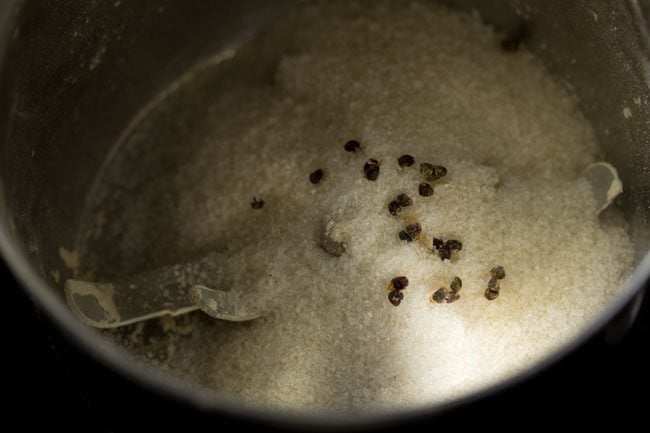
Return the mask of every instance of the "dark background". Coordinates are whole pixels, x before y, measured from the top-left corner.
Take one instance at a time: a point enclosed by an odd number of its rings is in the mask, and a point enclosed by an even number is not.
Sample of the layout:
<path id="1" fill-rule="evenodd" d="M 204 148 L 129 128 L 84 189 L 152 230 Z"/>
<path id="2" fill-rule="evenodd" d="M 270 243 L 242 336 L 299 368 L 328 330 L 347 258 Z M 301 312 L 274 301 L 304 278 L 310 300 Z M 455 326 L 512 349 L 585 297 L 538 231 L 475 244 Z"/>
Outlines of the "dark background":
<path id="1" fill-rule="evenodd" d="M 5 297 L 1 300 L 3 329 L 2 372 L 5 378 L 2 383 L 1 422 L 6 425 L 24 426 L 33 431 L 100 432 L 148 431 L 155 429 L 189 431 L 219 431 L 223 429 L 246 428 L 282 430 L 281 426 L 265 425 L 224 415 L 210 416 L 193 411 L 139 387 L 94 361 L 66 339 L 44 314 L 40 313 L 0 261 L 0 280 Z M 649 309 L 647 299 L 635 324 L 627 335 L 616 345 L 607 344 L 601 334 L 578 351 L 546 371 L 524 383 L 487 400 L 477 402 L 436 417 L 414 420 L 405 425 L 386 427 L 382 430 L 431 431 L 457 430 L 472 427 L 504 429 L 508 427 L 527 430 L 533 427 L 548 427 L 558 430 L 570 423 L 582 427 L 599 427 L 605 423 L 647 431 L 650 424 L 649 357 L 650 330 Z"/>

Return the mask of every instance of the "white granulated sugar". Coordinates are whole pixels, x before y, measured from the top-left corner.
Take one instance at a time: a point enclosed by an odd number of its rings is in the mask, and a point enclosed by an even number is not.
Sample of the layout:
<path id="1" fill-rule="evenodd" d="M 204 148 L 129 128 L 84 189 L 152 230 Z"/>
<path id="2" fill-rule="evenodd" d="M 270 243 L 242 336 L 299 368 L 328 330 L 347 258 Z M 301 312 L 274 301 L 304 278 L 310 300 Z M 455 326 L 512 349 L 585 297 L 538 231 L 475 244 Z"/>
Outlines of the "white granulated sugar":
<path id="1" fill-rule="evenodd" d="M 180 263 L 184 254 L 218 250 L 226 259 L 214 264 L 219 278 L 204 283 L 210 287 L 244 290 L 272 288 L 272 307 L 265 317 L 246 323 L 221 322 L 195 314 L 192 334 L 170 332 L 166 369 L 217 389 L 230 391 L 253 403 L 294 410 L 352 411 L 403 408 L 443 401 L 486 387 L 540 360 L 573 337 L 601 311 L 628 271 L 632 260 L 630 242 L 620 218 L 597 217 L 588 184 L 579 177 L 598 152 L 593 130 L 577 109 L 577 102 L 523 47 L 515 53 L 501 51 L 499 36 L 476 17 L 433 5 L 389 6 L 380 2 L 375 6 L 313 6 L 296 13 L 266 35 L 271 40 L 282 40 L 281 34 L 292 34 L 292 41 L 276 66 L 273 81 L 255 89 L 220 91 L 203 114 L 207 131 L 197 145 L 190 140 L 176 145 L 185 149 L 181 163 L 165 177 L 150 176 L 120 220 L 103 231 L 92 227 L 93 236 L 126 240 L 115 253 L 136 261 L 151 244 Z M 445 165 L 449 175 L 433 183 L 432 197 L 418 196 L 421 162 Z M 455 275 L 464 281 L 459 300 L 451 304 L 430 303 L 433 291 L 449 284 Z M 433 237 L 461 240 L 463 249 L 445 262 L 431 251 Z M 491 269 L 498 264 L 507 270 L 498 299 L 489 302 L 484 295 Z M 347 250 L 337 258 L 320 248 L 322 232 L 328 223 Z M 387 286 L 393 277 L 405 275 L 411 281 L 398 308 L 389 303 Z M 412 221 L 422 224 L 422 238 L 412 243 L 400 241 L 397 233 Z M 407 193 L 414 203 L 397 216 L 390 215 L 386 205 L 400 193 Z M 371 157 L 382 162 L 377 181 L 365 180 L 362 165 Z M 397 158 L 405 153 L 416 157 L 412 167 L 399 168 Z M 362 143 L 359 153 L 345 152 L 342 146 L 352 138 Z M 320 167 L 326 173 L 318 186 L 309 183 L 309 174 Z M 263 209 L 250 208 L 253 195 L 265 200 Z M 127 233 L 120 239 L 115 226 Z"/>
<path id="2" fill-rule="evenodd" d="M 623 115 L 625 119 L 628 119 L 632 117 L 632 110 L 628 107 L 624 107 L 623 110 Z"/>

